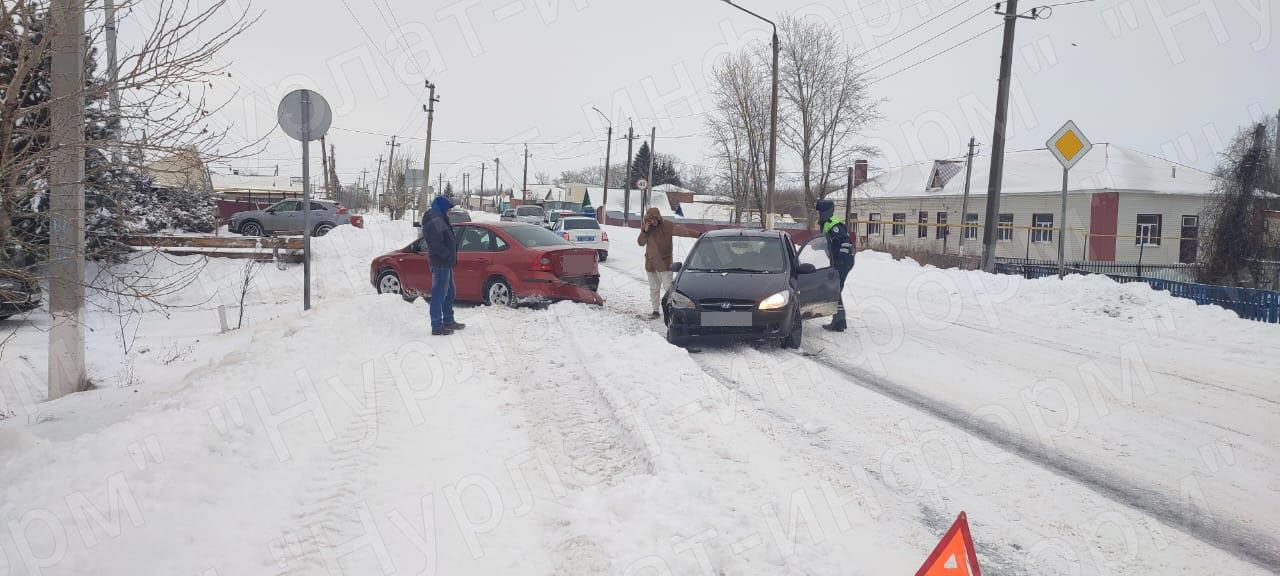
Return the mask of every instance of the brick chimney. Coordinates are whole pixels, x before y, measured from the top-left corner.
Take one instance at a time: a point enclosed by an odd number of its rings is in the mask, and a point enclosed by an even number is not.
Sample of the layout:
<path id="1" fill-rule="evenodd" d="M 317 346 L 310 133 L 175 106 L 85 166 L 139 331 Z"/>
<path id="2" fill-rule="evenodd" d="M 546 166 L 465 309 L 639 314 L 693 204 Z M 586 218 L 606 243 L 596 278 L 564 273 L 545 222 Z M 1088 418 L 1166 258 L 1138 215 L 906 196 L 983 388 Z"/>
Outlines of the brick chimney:
<path id="1" fill-rule="evenodd" d="M 864 159 L 855 160 L 854 167 L 854 176 L 853 185 L 855 188 L 863 184 L 868 180 L 868 161 Z"/>

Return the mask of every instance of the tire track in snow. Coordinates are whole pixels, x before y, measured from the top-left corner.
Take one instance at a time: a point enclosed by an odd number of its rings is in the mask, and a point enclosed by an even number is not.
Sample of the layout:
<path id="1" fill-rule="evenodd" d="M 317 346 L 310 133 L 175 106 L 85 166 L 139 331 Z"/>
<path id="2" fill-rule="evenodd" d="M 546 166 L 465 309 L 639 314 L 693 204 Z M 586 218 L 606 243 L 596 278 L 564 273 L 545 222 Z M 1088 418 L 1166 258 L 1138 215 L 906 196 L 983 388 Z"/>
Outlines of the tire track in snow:
<path id="1" fill-rule="evenodd" d="M 1053 474 L 1075 481 L 1097 494 L 1120 505 L 1137 510 L 1193 538 L 1239 559 L 1269 570 L 1280 565 L 1280 544 L 1273 537 L 1238 523 L 1199 515 L 1170 495 L 1126 481 L 1123 474 L 1036 444 L 993 423 L 973 417 L 964 409 L 933 398 L 868 371 L 821 355 L 807 342 L 802 352 L 778 350 L 771 353 L 794 355 L 824 367 L 843 376 L 850 382 L 951 425 L 981 440 L 1001 448 Z M 613 265 L 603 264 L 610 270 L 646 286 L 648 281 Z M 694 354 L 693 358 L 702 366 L 704 362 Z"/>

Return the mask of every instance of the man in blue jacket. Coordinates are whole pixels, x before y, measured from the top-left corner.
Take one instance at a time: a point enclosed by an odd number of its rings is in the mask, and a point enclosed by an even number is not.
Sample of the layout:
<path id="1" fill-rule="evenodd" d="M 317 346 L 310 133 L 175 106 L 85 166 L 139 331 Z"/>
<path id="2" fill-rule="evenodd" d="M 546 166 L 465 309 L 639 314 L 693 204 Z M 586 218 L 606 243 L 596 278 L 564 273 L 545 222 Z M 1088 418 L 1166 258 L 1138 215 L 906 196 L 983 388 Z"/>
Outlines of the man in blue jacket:
<path id="1" fill-rule="evenodd" d="M 431 209 L 424 214 L 421 228 L 432 276 L 431 292 L 429 300 L 432 335 L 448 335 L 457 330 L 464 329 L 465 325 L 455 321 L 453 305 L 455 297 L 455 287 L 453 275 L 453 269 L 457 261 L 457 244 L 447 215 L 453 204 L 446 196 L 437 196 L 432 203 Z"/>
<path id="2" fill-rule="evenodd" d="M 824 199 L 817 202 L 815 208 L 818 213 L 820 228 L 827 240 L 828 259 L 838 272 L 841 293 L 836 314 L 830 323 L 822 326 L 827 330 L 841 332 L 845 331 L 847 327 L 845 308 L 843 302 L 843 293 L 847 277 L 855 262 L 854 244 L 847 225 L 834 214 L 835 208 L 834 202 Z"/>

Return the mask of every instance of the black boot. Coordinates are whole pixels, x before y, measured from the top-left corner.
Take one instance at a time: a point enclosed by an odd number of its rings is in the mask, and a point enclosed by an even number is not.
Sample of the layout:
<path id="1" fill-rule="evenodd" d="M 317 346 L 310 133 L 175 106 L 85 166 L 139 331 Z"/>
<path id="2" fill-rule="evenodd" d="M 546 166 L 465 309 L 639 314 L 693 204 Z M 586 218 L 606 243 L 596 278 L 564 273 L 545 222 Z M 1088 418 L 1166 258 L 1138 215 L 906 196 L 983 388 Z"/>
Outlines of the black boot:
<path id="1" fill-rule="evenodd" d="M 841 332 L 845 331 L 847 327 L 846 323 L 845 312 L 842 305 L 841 305 L 832 319 L 830 323 L 823 325 L 823 328 L 829 331 L 837 332 Z"/>

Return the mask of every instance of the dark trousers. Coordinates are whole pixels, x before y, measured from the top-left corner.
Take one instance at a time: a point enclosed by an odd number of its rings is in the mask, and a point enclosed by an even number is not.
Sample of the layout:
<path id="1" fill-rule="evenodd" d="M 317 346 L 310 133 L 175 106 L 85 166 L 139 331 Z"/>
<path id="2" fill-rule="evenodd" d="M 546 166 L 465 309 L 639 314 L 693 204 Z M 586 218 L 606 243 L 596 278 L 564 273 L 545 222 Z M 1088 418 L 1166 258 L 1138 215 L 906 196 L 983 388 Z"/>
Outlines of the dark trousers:
<path id="1" fill-rule="evenodd" d="M 455 297 L 455 288 L 453 276 L 453 271 L 451 267 L 436 267 L 431 267 L 432 277 L 431 295 L 429 304 L 430 310 L 430 317 L 432 330 L 438 330 L 455 322 L 453 305 Z"/>
<path id="2" fill-rule="evenodd" d="M 842 265 L 837 268 L 840 281 L 840 296 L 838 300 L 838 306 L 837 311 L 832 320 L 832 325 L 841 328 L 846 327 L 846 313 L 843 301 L 843 293 L 847 277 L 852 269 L 852 265 Z"/>

